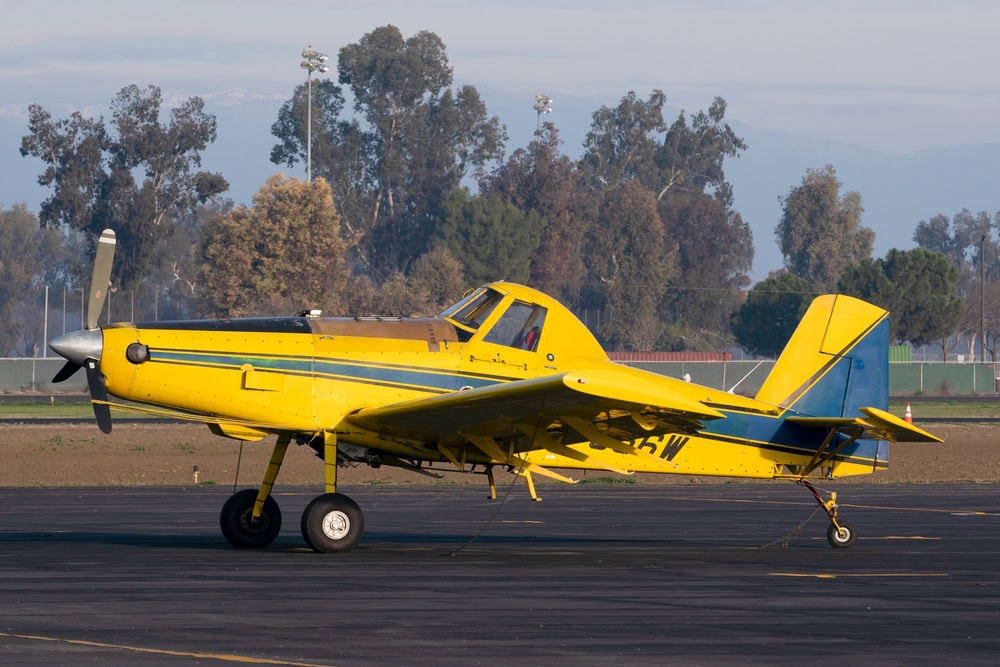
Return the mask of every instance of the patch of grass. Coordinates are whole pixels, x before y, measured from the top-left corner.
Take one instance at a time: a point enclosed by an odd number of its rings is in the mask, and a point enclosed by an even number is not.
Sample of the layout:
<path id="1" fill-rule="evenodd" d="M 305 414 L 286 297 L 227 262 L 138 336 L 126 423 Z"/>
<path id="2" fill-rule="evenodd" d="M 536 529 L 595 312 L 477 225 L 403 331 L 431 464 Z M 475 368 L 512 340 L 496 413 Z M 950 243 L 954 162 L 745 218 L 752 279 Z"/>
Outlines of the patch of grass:
<path id="1" fill-rule="evenodd" d="M 53 404 L 48 401 L 28 401 L 4 402 L 0 397 L 0 417 L 7 418 L 85 418 L 93 416 L 93 409 L 89 401 L 61 401 L 57 398 Z"/>
<path id="2" fill-rule="evenodd" d="M 941 397 L 940 400 L 923 400 L 910 403 L 914 419 L 918 420 L 922 417 L 942 418 L 947 417 L 1000 417 L 1000 398 L 993 400 L 969 400 L 965 401 Z M 903 418 L 905 411 L 906 399 L 890 399 L 888 412 Z"/>
<path id="3" fill-rule="evenodd" d="M 197 446 L 187 442 L 177 444 L 178 449 L 189 454 L 197 452 L 198 450 Z"/>
<path id="4" fill-rule="evenodd" d="M 93 418 L 93 408 L 89 400 L 83 400 L 78 397 L 73 398 L 56 396 L 51 400 L 47 397 L 29 401 L 6 401 L 0 394 L 0 418 L 14 419 L 21 418 Z M 149 417 L 153 415 L 130 411 L 126 412 L 113 408 L 113 416 L 124 415 L 131 419 Z"/>

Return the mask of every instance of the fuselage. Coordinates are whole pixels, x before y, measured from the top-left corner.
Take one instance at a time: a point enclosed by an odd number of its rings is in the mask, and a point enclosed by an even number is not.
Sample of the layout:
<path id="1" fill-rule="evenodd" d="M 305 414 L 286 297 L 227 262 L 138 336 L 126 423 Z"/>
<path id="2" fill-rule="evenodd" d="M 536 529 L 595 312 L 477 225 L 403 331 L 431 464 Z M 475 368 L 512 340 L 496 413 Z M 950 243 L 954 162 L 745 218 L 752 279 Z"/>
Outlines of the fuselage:
<path id="1" fill-rule="evenodd" d="M 445 459 L 437 443 L 386 436 L 349 425 L 344 418 L 358 410 L 611 363 L 585 326 L 556 301 L 525 287 L 500 283 L 479 290 L 437 317 L 415 319 L 295 317 L 229 319 L 109 325 L 103 329 L 101 368 L 109 394 L 128 400 L 210 417 L 218 433 L 250 441 L 275 432 L 293 432 L 307 438 L 336 433 L 339 442 L 417 460 L 440 461 Z M 825 434 L 786 423 L 785 417 L 796 412 L 741 396 L 630 368 L 636 377 L 654 377 L 664 391 L 701 402 L 725 413 L 726 418 L 709 422 L 699 431 L 641 438 L 633 443 L 653 456 L 626 456 L 590 442 L 564 443 L 613 468 L 642 472 L 772 478 L 811 459 Z M 856 442 L 840 453 L 830 474 L 842 475 L 869 472 L 885 464 L 874 442 Z M 543 449 L 526 449 L 524 459 L 547 467 L 588 468 L 590 464 Z M 489 463 L 482 453 L 472 449 L 462 456 L 469 462 Z"/>

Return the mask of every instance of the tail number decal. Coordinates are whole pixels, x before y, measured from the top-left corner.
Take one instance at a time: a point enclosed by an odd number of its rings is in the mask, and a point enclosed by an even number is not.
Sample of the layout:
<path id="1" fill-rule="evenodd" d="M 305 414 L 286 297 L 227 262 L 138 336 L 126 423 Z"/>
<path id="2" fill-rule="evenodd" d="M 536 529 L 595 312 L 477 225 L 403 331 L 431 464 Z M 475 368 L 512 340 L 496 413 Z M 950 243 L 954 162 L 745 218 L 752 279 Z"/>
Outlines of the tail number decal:
<path id="1" fill-rule="evenodd" d="M 690 439 L 688 436 L 671 435 L 668 437 L 662 436 L 648 437 L 637 440 L 632 443 L 635 448 L 647 450 L 651 454 L 660 458 L 666 461 L 671 462 Z M 593 449 L 602 450 L 606 449 L 604 446 L 591 442 L 589 446 Z"/>
<path id="2" fill-rule="evenodd" d="M 688 441 L 690 437 L 684 436 L 672 435 L 665 438 L 662 436 L 655 438 L 662 443 L 662 447 L 658 454 L 659 458 L 663 459 L 669 462 L 673 460 Z M 651 445 L 653 453 L 656 454 L 657 447 L 650 442 L 653 438 L 644 438 L 641 446 Z"/>

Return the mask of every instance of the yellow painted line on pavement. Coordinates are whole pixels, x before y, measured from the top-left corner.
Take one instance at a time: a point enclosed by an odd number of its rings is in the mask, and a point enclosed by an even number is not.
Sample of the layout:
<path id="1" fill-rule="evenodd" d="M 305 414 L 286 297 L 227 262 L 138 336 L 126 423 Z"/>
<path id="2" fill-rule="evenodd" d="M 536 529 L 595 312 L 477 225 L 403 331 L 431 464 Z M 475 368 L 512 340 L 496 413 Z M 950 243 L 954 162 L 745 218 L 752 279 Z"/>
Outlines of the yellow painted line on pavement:
<path id="1" fill-rule="evenodd" d="M 96 648 L 179 657 L 215 660 L 245 664 L 276 665 L 291 667 L 329 667 L 331 666 L 314 663 L 308 663 L 225 654 L 206 653 L 147 648 L 126 645 L 34 635 L 0 632 L 0 638 L 4 638 L 61 643 Z"/>
<path id="2" fill-rule="evenodd" d="M 919 512 L 932 513 L 943 513 L 958 516 L 1000 516 L 1000 512 L 949 508 L 925 508 L 913 506 L 892 506 L 870 505 L 842 502 L 837 505 L 842 509 L 864 509 Z M 817 503 L 808 500 L 798 501 L 755 499 L 745 498 L 723 498 L 695 497 L 679 495 L 672 495 L 665 499 L 693 502 L 707 502 L 745 504 L 778 505 L 800 505 L 815 506 Z M 842 487 L 840 491 L 842 496 L 849 494 L 849 487 Z"/>
<path id="3" fill-rule="evenodd" d="M 673 495 L 665 497 L 666 500 L 676 500 L 692 502 L 708 502 L 723 503 L 746 504 L 777 505 L 792 505 L 797 506 L 802 505 L 815 506 L 817 502 L 804 500 L 800 501 L 772 500 L 740 498 L 704 497 L 679 496 Z"/>
<path id="4" fill-rule="evenodd" d="M 970 515 L 971 516 L 1000 516 L 1000 513 L 976 510 L 959 509 L 951 508 L 930 508 L 887 506 L 844 503 L 839 505 L 842 508 L 854 508 L 884 510 L 905 511 L 910 511 L 930 513 L 942 513 L 960 516 Z"/>
<path id="5" fill-rule="evenodd" d="M 908 578 L 912 577 L 921 578 L 946 577 L 951 576 L 946 573 L 842 573 L 838 574 L 834 573 L 802 573 L 772 572 L 767 576 L 801 578 L 834 579 L 841 578 Z"/>

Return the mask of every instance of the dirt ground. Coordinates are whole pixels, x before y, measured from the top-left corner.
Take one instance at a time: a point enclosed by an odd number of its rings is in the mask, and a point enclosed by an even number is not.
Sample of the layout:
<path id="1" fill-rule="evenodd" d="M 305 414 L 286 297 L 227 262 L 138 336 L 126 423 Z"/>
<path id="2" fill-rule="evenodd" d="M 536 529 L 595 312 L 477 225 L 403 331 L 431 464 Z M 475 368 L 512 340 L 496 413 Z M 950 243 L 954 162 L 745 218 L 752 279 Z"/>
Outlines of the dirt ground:
<path id="1" fill-rule="evenodd" d="M 204 425 L 150 425 L 116 424 L 111 435 L 102 434 L 94 425 L 3 426 L 0 430 L 0 486 L 194 485 L 196 467 L 198 483 L 248 486 L 259 483 L 269 459 L 275 438 L 246 444 L 212 435 Z M 842 479 L 846 483 L 881 483 L 1000 482 L 1000 425 L 926 424 L 922 427 L 944 439 L 944 444 L 901 443 L 890 446 L 890 470 L 875 474 Z M 486 484 L 483 476 L 452 473 L 436 478 L 389 467 L 376 469 L 360 466 L 341 470 L 339 482 L 343 484 Z M 278 479 L 278 484 L 322 485 L 323 465 L 309 448 L 292 445 Z M 681 484 L 720 481 L 714 478 L 665 475 L 639 475 L 639 484 Z M 606 477 L 608 473 L 574 471 L 573 476 L 581 480 L 588 475 Z M 536 476 L 538 483 L 547 481 Z"/>

